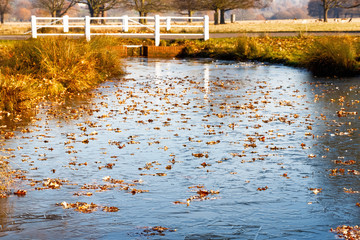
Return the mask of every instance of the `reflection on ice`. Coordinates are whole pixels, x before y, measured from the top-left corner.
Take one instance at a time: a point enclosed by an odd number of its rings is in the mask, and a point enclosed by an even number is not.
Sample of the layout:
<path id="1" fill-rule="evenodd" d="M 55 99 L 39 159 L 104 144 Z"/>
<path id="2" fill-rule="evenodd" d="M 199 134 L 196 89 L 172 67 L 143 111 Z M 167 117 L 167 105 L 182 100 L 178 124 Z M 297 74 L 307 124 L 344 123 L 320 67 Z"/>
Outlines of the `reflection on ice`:
<path id="1" fill-rule="evenodd" d="M 208 64 L 204 64 L 204 88 L 205 90 L 204 99 L 207 99 L 210 92 L 209 82 L 210 80 L 210 68 Z"/>

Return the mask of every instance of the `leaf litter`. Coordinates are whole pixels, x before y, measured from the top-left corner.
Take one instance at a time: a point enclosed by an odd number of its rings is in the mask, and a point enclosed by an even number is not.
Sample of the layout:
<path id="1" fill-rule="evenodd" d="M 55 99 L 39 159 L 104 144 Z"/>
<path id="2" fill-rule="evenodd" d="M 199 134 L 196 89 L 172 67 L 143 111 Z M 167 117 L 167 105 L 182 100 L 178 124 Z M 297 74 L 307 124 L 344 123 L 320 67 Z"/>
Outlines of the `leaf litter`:
<path id="1" fill-rule="evenodd" d="M 170 179 L 174 177 L 173 172 L 184 167 L 186 161 L 198 161 L 194 169 L 207 169 L 206 173 L 216 177 L 218 164 L 226 165 L 228 161 L 236 161 L 242 164 L 245 169 L 252 169 L 251 164 L 269 161 L 293 150 L 302 153 L 304 161 L 318 161 L 321 157 L 326 158 L 326 153 L 333 150 L 324 145 L 325 153 L 321 154 L 312 150 L 317 148 L 311 145 L 313 139 L 337 137 L 351 137 L 358 134 L 358 129 L 350 123 L 357 120 L 359 102 L 349 100 L 344 96 L 328 100 L 328 104 L 338 105 L 338 109 L 331 115 L 320 112 L 309 114 L 302 113 L 305 96 L 298 90 L 290 93 L 280 86 L 272 86 L 268 81 L 258 81 L 244 92 L 239 91 L 239 84 L 234 80 L 220 80 L 211 82 L 211 91 L 205 101 L 198 96 L 207 91 L 197 79 L 172 77 L 170 81 L 154 87 L 151 81 L 132 84 L 130 80 L 125 80 L 115 86 L 115 101 L 111 102 L 104 88 L 94 92 L 91 96 L 101 101 L 93 101 L 73 107 L 61 103 L 44 105 L 47 109 L 45 116 L 33 118 L 34 126 L 22 130 L 23 137 L 38 141 L 42 146 L 35 149 L 33 154 L 20 148 L 4 148 L 10 158 L 14 152 L 24 153 L 23 163 L 29 165 L 29 171 L 39 171 L 42 167 L 39 162 L 49 162 L 51 158 L 50 152 L 59 151 L 53 138 L 53 129 L 47 127 L 50 121 L 58 121 L 60 132 L 64 122 L 76 121 L 77 132 L 63 132 L 62 152 L 70 157 L 68 163 L 50 171 L 55 175 L 65 167 L 72 171 L 87 171 L 95 167 L 98 171 L 111 171 L 115 174 L 125 170 L 117 163 L 118 157 L 105 156 L 113 148 L 120 157 L 123 152 L 135 158 L 138 154 L 149 149 L 166 154 L 169 160 L 156 160 L 149 157 L 136 162 L 139 176 L 155 178 L 145 184 L 151 189 L 151 181 L 163 181 L 158 179 Z M 141 180 L 128 181 L 106 177 L 101 180 L 106 184 L 73 181 L 63 180 L 59 178 L 31 179 L 26 177 L 29 172 L 17 173 L 16 178 L 29 183 L 29 189 L 19 191 L 17 196 L 25 196 L 32 190 L 57 190 L 66 191 L 67 186 L 78 186 L 76 192 L 71 194 L 78 197 L 92 197 L 96 194 L 107 191 L 123 191 L 132 195 L 151 192 L 140 188 Z M 331 177 L 354 177 L 359 175 L 358 160 L 332 160 L 334 166 L 327 170 Z M 195 185 L 188 187 L 194 194 L 181 201 L 174 201 L 174 205 L 181 204 L 189 206 L 192 202 L 219 199 L 220 190 L 207 190 L 204 186 Z M 62 202 L 58 206 L 84 213 L 89 213 L 100 210 L 110 213 L 119 209 L 115 207 L 100 206 L 93 203 L 78 202 L 72 203 Z M 267 191 L 271 194 L 271 184 L 259 181 L 242 179 L 242 168 L 235 168 L 228 171 L 233 177 L 237 177 L 247 184 L 259 184 L 251 191 Z M 114 117 L 125 123 L 134 124 L 145 132 L 158 132 L 159 134 L 147 136 L 134 134 L 128 130 L 126 125 L 115 126 Z M 81 151 L 86 151 L 82 148 L 101 148 L 102 156 L 98 156 L 99 160 L 93 161 L 81 157 Z M 177 149 L 185 149 L 190 153 L 186 157 L 176 161 L 177 150 L 166 143 L 170 139 L 179 139 Z M 317 135 L 315 121 L 321 121 L 328 130 L 324 135 Z M 284 139 L 302 135 L 297 144 L 281 144 Z M 223 150 L 224 146 L 235 146 L 223 151 L 228 157 L 216 159 L 214 152 Z M 279 172 L 274 176 L 291 180 L 297 177 L 293 174 Z M 15 131 L 7 131 L 3 138 L 7 140 L 17 138 Z M 168 230 L 162 227 L 154 228 L 149 233 L 159 234 Z M 325 101 L 325 96 L 317 93 L 314 97 L 314 102 Z M 313 195 L 323 193 L 321 188 L 308 188 Z M 201 123 L 195 122 L 192 113 L 202 114 Z M 98 145 L 102 136 L 109 134 L 106 144 L 102 143 Z M 344 188 L 344 193 L 359 193 L 349 188 Z M 240 137 L 229 140 L 228 137 L 236 134 Z M 280 111 L 266 111 L 271 107 Z M 45 134 L 36 134 L 43 129 Z M 276 92 L 281 94 L 275 96 L 271 94 Z M 214 97 L 218 93 L 221 100 Z M 204 175 L 205 170 L 197 172 Z M 279 171 L 286 167 L 282 165 Z M 175 83 L 180 87 L 174 88 Z M 315 90 L 320 86 L 314 85 Z"/>

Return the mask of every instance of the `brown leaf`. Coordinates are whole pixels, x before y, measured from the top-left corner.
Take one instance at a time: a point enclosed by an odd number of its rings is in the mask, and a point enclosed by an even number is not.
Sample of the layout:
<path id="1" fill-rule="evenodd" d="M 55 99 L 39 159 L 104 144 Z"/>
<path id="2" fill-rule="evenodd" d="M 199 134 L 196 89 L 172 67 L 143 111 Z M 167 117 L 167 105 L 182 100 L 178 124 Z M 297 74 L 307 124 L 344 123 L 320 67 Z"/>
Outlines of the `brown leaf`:
<path id="1" fill-rule="evenodd" d="M 14 192 L 14 195 L 21 196 L 25 196 L 27 193 L 27 191 L 25 190 L 16 190 L 18 191 Z"/>

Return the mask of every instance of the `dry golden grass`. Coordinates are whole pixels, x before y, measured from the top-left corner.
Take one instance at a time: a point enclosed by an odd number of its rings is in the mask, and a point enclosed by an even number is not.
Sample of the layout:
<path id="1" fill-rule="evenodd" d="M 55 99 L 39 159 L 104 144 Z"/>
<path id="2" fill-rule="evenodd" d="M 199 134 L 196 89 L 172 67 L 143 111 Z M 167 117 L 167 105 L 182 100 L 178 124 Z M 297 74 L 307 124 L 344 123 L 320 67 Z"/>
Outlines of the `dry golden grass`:
<path id="1" fill-rule="evenodd" d="M 360 18 L 356 19 L 352 19 L 350 23 L 349 19 L 329 19 L 328 23 L 321 22 L 315 19 L 284 20 L 271 20 L 263 21 L 265 20 L 253 21 L 239 21 L 235 23 L 228 23 L 224 25 L 216 25 L 210 24 L 210 32 L 216 33 L 259 32 L 288 32 L 286 31 L 297 32 L 322 31 L 360 31 Z M 0 26 L 0 35 L 23 34 L 31 29 L 30 22 L 24 23 L 6 23 Z M 120 29 L 101 29 L 95 30 L 97 32 L 118 32 Z M 184 29 L 180 28 L 172 28 L 171 32 L 184 32 Z M 187 29 L 186 32 L 194 32 L 199 31 L 199 29 Z M 78 29 L 78 31 L 83 32 L 83 29 Z M 139 29 L 135 30 L 130 31 L 138 32 Z"/>
<path id="2" fill-rule="evenodd" d="M 211 32 L 284 32 L 288 31 L 297 32 L 320 31 L 360 31 L 360 19 L 352 19 L 350 23 L 348 19 L 329 19 L 328 23 L 321 22 L 317 20 L 313 19 L 301 19 L 297 20 L 284 20 L 252 21 L 241 21 L 235 23 L 231 23 L 224 25 L 213 25 L 209 28 Z"/>
<path id="3" fill-rule="evenodd" d="M 4 24 L 0 25 L 0 35 L 10 35 L 19 34 L 23 34 L 31 30 L 31 26 L 30 22 L 22 23 L 7 23 L 5 22 Z"/>
<path id="4" fill-rule="evenodd" d="M 7 43 L 0 43 L 0 111 L 15 112 L 30 108 L 35 103 L 43 97 L 58 98 L 65 94 L 75 94 L 87 91 L 91 89 L 101 82 L 113 77 L 123 74 L 122 62 L 119 59 L 120 53 L 110 47 L 115 45 L 114 40 L 107 38 L 94 38 L 92 42 L 87 42 L 83 39 L 79 41 L 71 39 L 61 38 L 41 38 L 37 40 L 27 41 L 17 41 L 6 49 Z"/>
<path id="5" fill-rule="evenodd" d="M 359 74 L 360 70 L 360 65 L 357 60 L 360 52 L 360 39 L 357 37 L 321 37 L 299 36 L 297 37 L 244 37 L 234 38 L 212 39 L 205 41 L 191 41 L 187 40 L 183 41 L 185 48 L 182 53 L 182 57 L 188 57 L 197 58 L 201 57 L 218 59 L 241 60 L 246 61 L 250 60 L 263 61 L 273 63 L 281 63 L 293 66 L 305 67 L 318 76 L 355 76 Z"/>
<path id="6" fill-rule="evenodd" d="M 0 160 L 0 198 L 2 197 L 2 193 L 3 195 L 9 188 L 10 183 L 11 185 L 11 174 L 10 169 L 7 162 L 1 159 Z"/>

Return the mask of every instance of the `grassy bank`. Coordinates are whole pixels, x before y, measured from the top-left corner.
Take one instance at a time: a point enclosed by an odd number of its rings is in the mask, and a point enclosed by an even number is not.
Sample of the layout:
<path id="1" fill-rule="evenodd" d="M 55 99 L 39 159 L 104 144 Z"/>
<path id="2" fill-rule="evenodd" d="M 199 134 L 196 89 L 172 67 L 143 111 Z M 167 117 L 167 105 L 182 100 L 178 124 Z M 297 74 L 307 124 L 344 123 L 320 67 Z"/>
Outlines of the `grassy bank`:
<path id="1" fill-rule="evenodd" d="M 354 18 L 349 22 L 350 19 L 329 19 L 329 22 L 325 23 L 316 19 L 308 19 L 286 20 L 261 20 L 243 21 L 239 21 L 234 23 L 230 23 L 223 25 L 212 25 L 210 31 L 215 33 L 216 32 L 225 32 L 229 33 L 244 32 L 296 32 L 303 32 L 301 33 L 316 31 L 322 32 L 335 31 L 359 31 L 360 25 L 360 19 Z"/>
<path id="2" fill-rule="evenodd" d="M 280 63 L 291 66 L 307 68 L 317 76 L 335 77 L 352 76 L 359 74 L 360 66 L 358 61 L 360 58 L 360 38 L 352 36 L 322 37 L 306 36 L 300 35 L 297 37 L 246 37 L 215 39 L 211 39 L 207 41 L 197 40 L 160 40 L 160 46 L 181 46 L 185 48 L 179 57 L 186 58 L 209 58 L 231 60 L 254 61 L 260 61 L 272 63 Z M 118 45 L 154 45 L 154 41 L 149 39 L 132 39 L 112 38 L 113 44 Z"/>
<path id="3" fill-rule="evenodd" d="M 83 40 L 75 40 L 52 38 L 43 38 L 38 40 L 22 41 L 11 43 L 1 43 L 0 52 L 0 110 L 8 112 L 19 111 L 30 107 L 39 100 L 46 99 L 53 99 L 61 97 L 65 94 L 84 92 L 92 88 L 104 80 L 123 73 L 123 69 L 116 51 L 111 49 L 112 42 L 99 37 L 89 43 Z"/>
<path id="4" fill-rule="evenodd" d="M 89 43 L 84 40 L 75 40 L 52 38 L 42 38 L 44 39 L 26 41 L 12 42 L 8 41 L 0 42 L 0 115 L 12 113 L 20 114 L 29 110 L 39 101 L 50 100 L 57 101 L 70 94 L 76 94 L 86 92 L 105 80 L 124 73 L 122 64 L 117 52 L 111 46 L 115 45 L 110 39 L 98 38 Z M 7 162 L 0 158 L 0 198 L 7 191 L 11 176 Z"/>
<path id="5" fill-rule="evenodd" d="M 153 45 L 153 40 L 134 39 L 130 40 L 115 38 L 95 38 L 90 42 L 81 39 L 47 38 L 41 38 L 37 40 L 23 41 L 6 41 L 0 42 L 0 113 L 20 112 L 30 108 L 40 101 L 61 99 L 66 95 L 86 92 L 105 80 L 123 73 L 120 57 L 113 46 L 126 45 Z M 206 42 L 198 40 L 185 40 L 161 41 L 162 45 L 185 47 L 180 57 L 199 58 L 207 58 L 252 61 L 264 61 L 272 63 L 281 63 L 293 66 L 305 67 L 318 76 L 349 76 L 359 74 L 360 40 L 356 37 L 306 37 L 301 36 L 279 38 L 261 37 L 253 38 L 245 37 L 225 39 L 212 39 Z M 0 159 L 0 193 L 6 189 L 9 177 L 7 163 Z"/>
<path id="6" fill-rule="evenodd" d="M 117 53 L 111 46 L 131 44 L 153 45 L 153 40 L 109 38 L 96 38 L 89 43 L 83 40 L 74 40 L 58 38 L 41 38 L 37 40 L 0 42 L 0 110 L 7 112 L 18 111 L 29 108 L 33 103 L 46 98 L 57 98 L 67 94 L 84 92 L 110 77 L 121 74 L 123 70 Z M 254 38 L 246 37 L 222 39 L 211 39 L 205 42 L 200 40 L 177 40 L 161 41 L 161 45 L 179 45 L 185 47 L 180 57 L 225 59 L 249 61 L 263 61 L 273 63 L 281 63 L 292 66 L 305 67 L 318 76 L 351 76 L 359 73 L 360 40 L 356 37 L 300 37 L 258 37 Z"/>
<path id="7" fill-rule="evenodd" d="M 7 162 L 1 159 L 0 160 L 0 198 L 7 196 L 5 195 L 11 181 L 11 176 L 8 164 Z"/>
<path id="8" fill-rule="evenodd" d="M 178 42 L 174 41 L 169 43 L 171 45 L 182 45 L 185 47 L 181 57 L 188 57 L 195 58 L 204 57 L 208 58 L 251 61 L 263 61 L 273 63 L 281 63 L 292 66 L 301 67 L 305 67 L 317 76 L 327 76 L 331 77 L 352 76 L 359 74 L 359 64 L 358 60 L 360 55 L 360 39 L 356 37 L 306 37 L 300 36 L 298 37 L 256 37 L 254 38 L 244 37 L 228 39 L 212 39 L 208 41 L 184 41 Z"/>

